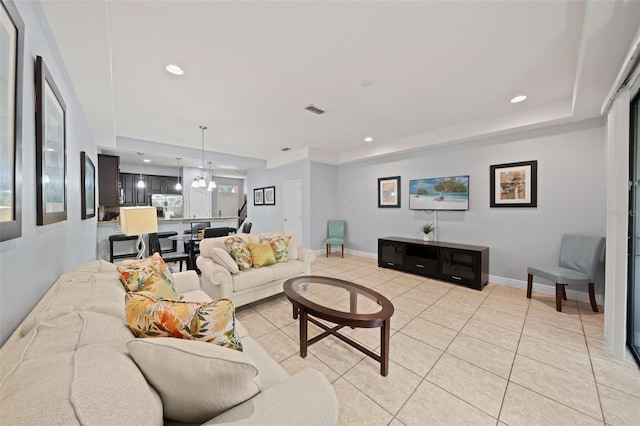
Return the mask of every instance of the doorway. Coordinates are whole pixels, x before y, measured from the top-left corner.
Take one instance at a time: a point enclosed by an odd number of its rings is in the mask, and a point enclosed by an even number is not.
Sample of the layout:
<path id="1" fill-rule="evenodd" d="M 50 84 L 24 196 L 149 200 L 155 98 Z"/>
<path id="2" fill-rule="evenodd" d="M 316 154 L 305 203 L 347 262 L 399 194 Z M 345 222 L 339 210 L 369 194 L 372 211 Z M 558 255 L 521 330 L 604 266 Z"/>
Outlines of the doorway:
<path id="1" fill-rule="evenodd" d="M 284 182 L 283 187 L 283 230 L 286 235 L 298 236 L 298 241 L 302 243 L 302 180 L 295 180 L 293 181 Z"/>
<path id="2" fill-rule="evenodd" d="M 238 199 L 237 186 L 233 186 L 219 185 L 217 196 L 217 209 L 216 213 L 218 217 L 223 217 L 238 216 Z"/>

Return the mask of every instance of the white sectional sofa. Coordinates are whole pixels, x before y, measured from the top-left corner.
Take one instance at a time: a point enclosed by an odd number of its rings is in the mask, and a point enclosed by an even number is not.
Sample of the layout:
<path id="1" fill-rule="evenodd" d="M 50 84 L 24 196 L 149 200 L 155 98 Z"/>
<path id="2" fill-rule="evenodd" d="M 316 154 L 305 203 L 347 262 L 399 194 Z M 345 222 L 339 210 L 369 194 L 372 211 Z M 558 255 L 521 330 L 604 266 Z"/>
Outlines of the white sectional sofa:
<path id="1" fill-rule="evenodd" d="M 82 264 L 58 279 L 0 350 L 0 425 L 149 425 L 176 424 L 163 417 L 163 399 L 167 397 L 149 384 L 134 359 L 137 355 L 128 351 L 134 337 L 127 325 L 124 306 L 125 292 L 114 265 L 101 260 Z M 183 342 L 209 350 L 232 351 L 234 356 L 247 357 L 257 372 L 255 382 L 260 384 L 260 391 L 249 399 L 208 420 L 204 424 L 249 425 L 331 425 L 337 422 L 338 406 L 334 390 L 322 374 L 314 370 L 302 370 L 291 377 L 236 321 L 236 328 L 244 348 L 242 353 L 207 343 L 164 338 L 178 346 Z M 194 380 L 184 383 L 185 378 L 198 373 L 198 380 L 215 381 L 203 363 L 167 363 L 166 376 L 172 385 L 190 387 Z M 199 279 L 194 271 L 173 274 L 185 301 L 202 302 L 211 300 L 200 288 Z M 134 343 L 146 345 L 155 338 L 137 339 Z M 226 382 L 234 383 L 233 377 Z"/>
<path id="2" fill-rule="evenodd" d="M 316 258 L 316 254 L 313 250 L 297 247 L 297 238 L 293 237 L 289 245 L 288 261 L 258 268 L 233 273 L 219 260 L 212 255 L 211 249 L 218 248 L 228 251 L 224 243 L 228 237 L 204 238 L 200 243 L 200 254 L 196 261 L 197 267 L 201 270 L 202 288 L 213 299 L 227 298 L 232 300 L 237 307 L 283 292 L 283 281 L 296 276 L 311 274 L 311 264 Z M 259 242 L 260 235 L 250 234 L 237 234 L 244 239 L 253 242 Z M 281 231 L 268 235 L 283 235 Z"/>

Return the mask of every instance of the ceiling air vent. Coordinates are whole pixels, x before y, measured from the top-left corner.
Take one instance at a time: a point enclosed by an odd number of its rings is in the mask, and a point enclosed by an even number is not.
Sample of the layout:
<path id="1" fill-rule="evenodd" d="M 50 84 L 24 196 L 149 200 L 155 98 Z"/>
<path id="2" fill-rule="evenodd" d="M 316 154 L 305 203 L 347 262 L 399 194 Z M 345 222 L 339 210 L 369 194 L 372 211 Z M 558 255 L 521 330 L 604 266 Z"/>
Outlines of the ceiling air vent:
<path id="1" fill-rule="evenodd" d="M 320 115 L 324 113 L 325 113 L 325 111 L 316 107 L 312 104 L 311 104 L 305 108 L 307 110 L 316 114 Z"/>

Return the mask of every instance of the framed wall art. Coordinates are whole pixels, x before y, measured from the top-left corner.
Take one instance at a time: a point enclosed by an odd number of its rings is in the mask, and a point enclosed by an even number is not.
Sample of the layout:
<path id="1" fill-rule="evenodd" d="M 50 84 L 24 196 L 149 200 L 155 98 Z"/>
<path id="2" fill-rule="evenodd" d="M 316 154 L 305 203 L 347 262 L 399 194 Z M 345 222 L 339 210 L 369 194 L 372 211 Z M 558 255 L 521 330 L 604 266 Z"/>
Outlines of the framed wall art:
<path id="1" fill-rule="evenodd" d="M 0 64 L 0 90 L 2 94 L 0 106 L 0 242 L 21 237 L 22 212 L 21 208 L 22 180 L 22 113 L 22 101 L 24 41 L 24 24 L 13 2 L 4 2 L 0 3 Z"/>
<path id="2" fill-rule="evenodd" d="M 378 178 L 378 208 L 401 208 L 401 178 L 399 175 L 394 177 Z"/>
<path id="3" fill-rule="evenodd" d="M 531 161 L 494 165 L 490 166 L 490 207 L 537 207 L 537 160 Z"/>
<path id="4" fill-rule="evenodd" d="M 44 225 L 67 220 L 66 174 L 66 106 L 58 89 L 42 57 L 36 56 L 36 156 L 37 200 L 37 225 Z"/>
<path id="5" fill-rule="evenodd" d="M 275 193 L 275 186 L 271 186 L 269 187 L 265 187 L 264 190 L 264 204 L 267 205 L 274 205 L 276 204 Z"/>
<path id="6" fill-rule="evenodd" d="M 254 189 L 254 204 L 255 206 L 260 205 L 264 205 L 264 189 L 262 188 L 257 188 L 259 189 Z"/>
<path id="7" fill-rule="evenodd" d="M 84 150 L 81 153 L 81 216 L 83 220 L 94 217 L 96 213 L 95 182 L 95 167 L 89 156 L 88 156 Z"/>

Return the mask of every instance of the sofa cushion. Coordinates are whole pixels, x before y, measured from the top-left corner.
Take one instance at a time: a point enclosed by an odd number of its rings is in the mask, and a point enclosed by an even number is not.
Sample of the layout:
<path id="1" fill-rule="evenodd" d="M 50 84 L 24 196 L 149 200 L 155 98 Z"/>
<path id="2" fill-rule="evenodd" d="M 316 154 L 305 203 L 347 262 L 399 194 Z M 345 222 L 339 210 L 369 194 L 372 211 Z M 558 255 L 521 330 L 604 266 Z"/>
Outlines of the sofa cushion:
<path id="1" fill-rule="evenodd" d="M 269 268 L 273 270 L 274 276 L 274 280 L 290 278 L 296 275 L 303 274 L 305 271 L 305 267 L 303 262 L 298 260 L 291 260 L 286 263 L 277 263 Z"/>
<path id="2" fill-rule="evenodd" d="M 224 249 L 218 247 L 214 247 L 209 250 L 209 257 L 216 263 L 227 268 L 231 274 L 239 273 L 239 269 L 238 265 L 228 252 Z"/>
<path id="3" fill-rule="evenodd" d="M 272 265 L 276 263 L 276 259 L 273 251 L 269 243 L 260 244 L 254 243 L 248 243 L 247 246 L 251 252 L 252 262 L 254 268 L 259 268 L 263 266 L 267 266 Z"/>
<path id="4" fill-rule="evenodd" d="M 0 425 L 33 424 L 84 424 L 88 425 L 117 424 L 140 424 L 163 425 L 161 400 L 126 352 L 125 343 L 133 337 L 121 318 L 87 311 L 74 311 L 49 320 L 41 318 L 27 335 L 3 346 L 0 354 Z"/>
<path id="5" fill-rule="evenodd" d="M 127 293 L 125 300 L 125 310 L 129 327 L 137 337 L 173 337 L 192 340 L 200 340 L 242 351 L 242 346 L 234 330 L 235 319 L 233 303 L 227 299 L 204 303 L 197 303 L 156 299 L 142 293 Z"/>
<path id="6" fill-rule="evenodd" d="M 260 242 L 269 244 L 274 254 L 276 262 L 279 263 L 288 262 L 288 247 L 291 236 L 273 236 L 271 237 L 261 237 Z"/>
<path id="7" fill-rule="evenodd" d="M 291 236 L 291 238 L 288 245 L 288 259 L 291 260 L 297 260 L 299 257 L 298 250 L 299 244 L 299 240 L 298 236 Z"/>
<path id="8" fill-rule="evenodd" d="M 255 287 L 260 285 L 269 283 L 274 280 L 273 266 L 266 268 L 252 268 L 248 271 L 244 271 L 238 274 L 233 276 L 233 288 L 234 292 L 240 291 Z"/>
<path id="9" fill-rule="evenodd" d="M 251 358 L 240 352 L 201 342 L 164 338 L 155 339 L 134 339 L 127 343 L 127 348 L 148 381 L 158 392 L 162 400 L 165 417 L 182 422 L 203 422 L 252 397 L 260 392 L 261 388 L 257 368 Z"/>
<path id="10" fill-rule="evenodd" d="M 259 375 L 263 389 L 266 389 L 289 378 L 289 373 L 258 343 L 250 336 L 243 337 L 243 344 L 246 348 L 244 352 L 255 364 L 259 372 Z"/>
<path id="11" fill-rule="evenodd" d="M 225 244 L 228 250 L 230 255 L 234 258 L 240 270 L 245 271 L 252 267 L 252 259 L 251 254 L 246 242 L 242 238 L 235 236 L 226 239 Z"/>
<path id="12" fill-rule="evenodd" d="M 153 255 L 145 259 L 123 263 L 118 269 L 121 281 L 129 291 L 140 292 L 144 292 L 159 297 L 171 300 L 180 300 L 180 292 L 169 270 L 161 256 L 155 252 Z"/>

